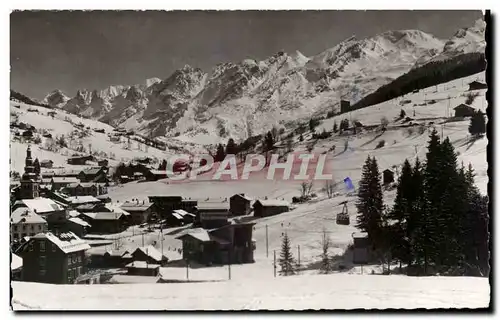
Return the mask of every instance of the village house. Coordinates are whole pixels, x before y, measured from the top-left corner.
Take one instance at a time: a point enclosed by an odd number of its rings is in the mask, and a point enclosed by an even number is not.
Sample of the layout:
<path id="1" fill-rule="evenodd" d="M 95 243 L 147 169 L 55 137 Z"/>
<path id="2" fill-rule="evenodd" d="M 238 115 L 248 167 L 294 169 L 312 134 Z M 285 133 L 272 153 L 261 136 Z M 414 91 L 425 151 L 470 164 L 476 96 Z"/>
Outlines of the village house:
<path id="1" fill-rule="evenodd" d="M 98 162 L 97 162 L 100 167 L 108 167 L 109 163 L 107 159 L 100 159 L 102 160 L 98 160 Z"/>
<path id="2" fill-rule="evenodd" d="M 132 275 L 137 276 L 151 276 L 155 277 L 159 275 L 160 265 L 156 264 L 149 264 L 143 261 L 133 261 L 132 263 L 128 264 L 125 266 L 127 270 L 127 275 L 132 276 Z"/>
<path id="3" fill-rule="evenodd" d="M 77 277 L 87 272 L 86 265 L 85 252 L 91 247 L 84 241 L 71 232 L 61 233 L 57 235 L 49 232 L 38 234 L 31 238 L 18 249 L 16 253 L 23 259 L 23 268 L 22 277 L 24 281 L 49 283 L 58 284 L 73 284 Z"/>
<path id="4" fill-rule="evenodd" d="M 164 255 L 156 248 L 150 245 L 151 246 L 140 247 L 135 250 L 131 253 L 132 259 L 134 261 L 141 261 L 145 262 L 149 264 L 156 264 L 161 266 L 165 266 L 168 262 L 168 258 Z"/>
<path id="5" fill-rule="evenodd" d="M 106 170 L 102 167 L 94 167 L 86 169 L 85 169 L 80 172 L 78 176 L 81 182 L 91 182 L 108 183 L 107 174 Z"/>
<path id="6" fill-rule="evenodd" d="M 386 185 L 394 182 L 394 172 L 392 171 L 393 170 L 387 169 L 383 171 L 383 184 Z"/>
<path id="7" fill-rule="evenodd" d="M 235 223 L 211 230 L 206 230 L 201 228 L 191 229 L 186 233 L 177 237 L 183 243 L 183 247 L 182 251 L 184 260 L 197 262 L 204 265 L 235 263 L 250 263 L 254 262 L 253 253 L 255 249 L 255 242 L 252 237 L 254 223 Z"/>
<path id="8" fill-rule="evenodd" d="M 341 113 L 345 113 L 350 111 L 350 101 L 342 100 L 340 101 Z"/>
<path id="9" fill-rule="evenodd" d="M 40 167 L 43 168 L 47 168 L 49 169 L 53 167 L 53 161 L 51 160 L 45 160 L 47 159 L 40 161 Z"/>
<path id="10" fill-rule="evenodd" d="M 167 171 L 159 170 L 149 170 L 145 172 L 145 177 L 147 181 L 156 181 L 162 179 L 166 179 L 167 177 Z"/>
<path id="11" fill-rule="evenodd" d="M 75 208 L 81 205 L 88 204 L 100 204 L 101 202 L 100 200 L 92 196 L 71 196 L 65 198 L 65 202 L 72 208 Z"/>
<path id="12" fill-rule="evenodd" d="M 24 207 L 19 207 L 11 213 L 10 221 L 10 225 L 11 241 L 18 241 L 23 238 L 27 236 L 33 236 L 38 233 L 43 233 L 48 231 L 48 225 L 47 221 L 37 214 L 32 211 L 28 208 Z"/>
<path id="13" fill-rule="evenodd" d="M 53 177 L 50 182 L 52 191 L 58 191 L 62 189 L 63 188 L 67 187 L 72 184 L 81 182 L 80 181 L 80 180 L 74 177 Z"/>
<path id="14" fill-rule="evenodd" d="M 20 200 L 15 202 L 12 208 L 13 212 L 14 211 L 19 208 L 28 208 L 32 212 L 40 216 L 46 220 L 48 224 L 48 229 L 52 231 L 59 231 L 64 230 L 67 220 L 67 210 L 63 205 L 52 200 L 47 198 L 42 198 L 40 197 L 35 199 L 26 199 Z"/>
<path id="15" fill-rule="evenodd" d="M 174 210 L 183 210 L 189 213 L 194 213 L 197 204 L 197 200 L 185 199 L 181 196 L 148 196 L 149 202 L 153 204 L 152 210 L 159 218 L 167 220 L 167 223 L 172 223 L 176 225 L 177 218 L 173 218 L 172 214 Z"/>
<path id="16" fill-rule="evenodd" d="M 94 268 L 124 268 L 128 263 L 132 262 L 132 257 L 129 251 L 124 249 L 114 250 L 109 249 L 109 250 L 93 252 L 90 255 L 90 262 L 89 267 Z"/>
<path id="17" fill-rule="evenodd" d="M 454 108 L 455 112 L 455 117 L 470 117 L 474 115 L 475 111 L 475 109 L 465 104 L 460 104 L 460 105 Z"/>
<path id="18" fill-rule="evenodd" d="M 194 221 L 196 216 L 193 214 L 181 209 L 177 209 L 172 211 L 172 213 L 171 218 L 166 221 L 167 225 L 170 226 L 183 225 L 191 223 L 195 222 Z"/>
<path id="19" fill-rule="evenodd" d="M 73 183 L 63 188 L 62 192 L 71 196 L 92 196 L 97 197 L 98 195 L 107 194 L 107 189 L 106 184 L 102 183 L 93 183 L 91 182 L 81 183 Z"/>
<path id="20" fill-rule="evenodd" d="M 474 81 L 470 83 L 469 84 L 469 91 L 474 90 L 487 89 L 488 87 L 486 83 L 483 83 L 478 81 Z"/>
<path id="21" fill-rule="evenodd" d="M 254 217 L 266 217 L 283 213 L 284 212 L 288 212 L 290 208 L 289 203 L 285 201 L 279 200 L 258 200 L 253 204 L 254 212 Z"/>
<path id="22" fill-rule="evenodd" d="M 196 218 L 195 219 L 195 226 L 201 226 L 206 229 L 218 228 L 227 224 L 230 215 L 228 202 L 210 201 L 205 201 L 201 202 L 199 201 L 195 211 Z"/>
<path id="23" fill-rule="evenodd" d="M 88 234 L 89 230 L 91 229 L 91 225 L 86 221 L 82 219 L 78 216 L 74 217 L 69 217 L 67 225 L 67 229 L 72 232 L 76 235 L 81 238 Z"/>
<path id="24" fill-rule="evenodd" d="M 138 201 L 127 202 L 123 203 L 120 208 L 130 214 L 128 218 L 129 225 L 139 225 L 143 223 L 147 222 L 148 218 L 152 215 L 152 203 L 145 203 L 143 200 L 142 202 Z"/>
<path id="25" fill-rule="evenodd" d="M 126 217 L 123 213 L 113 212 L 85 212 L 80 215 L 80 217 L 91 225 L 90 230 L 91 234 L 108 234 L 119 233 L 125 230 L 127 225 L 126 221 Z"/>
<path id="26" fill-rule="evenodd" d="M 236 194 L 231 197 L 230 198 L 230 211 L 233 216 L 239 216 L 251 214 L 250 213 L 252 209 L 251 204 L 252 199 L 242 193 L 243 194 Z"/>
<path id="27" fill-rule="evenodd" d="M 87 161 L 91 161 L 94 159 L 93 156 L 89 155 L 85 156 L 75 156 L 67 159 L 67 163 L 71 165 L 85 165 Z"/>

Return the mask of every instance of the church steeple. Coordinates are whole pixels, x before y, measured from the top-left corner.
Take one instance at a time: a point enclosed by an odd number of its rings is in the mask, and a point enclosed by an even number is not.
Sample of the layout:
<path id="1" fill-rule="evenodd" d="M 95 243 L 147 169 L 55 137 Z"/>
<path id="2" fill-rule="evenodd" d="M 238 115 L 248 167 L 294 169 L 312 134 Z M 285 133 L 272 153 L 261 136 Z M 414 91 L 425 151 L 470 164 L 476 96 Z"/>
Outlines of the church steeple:
<path id="1" fill-rule="evenodd" d="M 39 177 L 35 172 L 35 168 L 33 162 L 31 151 L 31 147 L 29 144 L 26 152 L 25 167 L 24 172 L 21 179 L 21 199 L 31 199 L 39 197 Z"/>

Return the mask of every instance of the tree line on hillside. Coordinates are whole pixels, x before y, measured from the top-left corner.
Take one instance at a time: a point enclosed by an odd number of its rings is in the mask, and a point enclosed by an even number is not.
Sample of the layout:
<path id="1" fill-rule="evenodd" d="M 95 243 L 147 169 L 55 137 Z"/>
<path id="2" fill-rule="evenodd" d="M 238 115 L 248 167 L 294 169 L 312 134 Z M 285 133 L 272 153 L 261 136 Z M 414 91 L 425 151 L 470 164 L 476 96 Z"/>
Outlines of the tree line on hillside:
<path id="1" fill-rule="evenodd" d="M 39 106 L 47 108 L 51 108 L 49 105 L 38 102 L 22 94 L 11 89 L 10 92 L 10 100 L 15 99 L 21 102 L 26 104 Z"/>
<path id="2" fill-rule="evenodd" d="M 474 183 L 474 171 L 470 163 L 467 169 L 463 166 L 459 167 L 457 163 L 457 155 L 448 137 L 441 142 L 435 129 L 430 136 L 425 164 L 417 158 L 413 166 L 406 160 L 397 184 L 397 193 L 392 209 L 384 206 L 379 170 L 376 159 L 368 157 L 363 167 L 362 177 L 359 185 L 357 207 L 357 227 L 367 233 L 374 252 L 386 257 L 388 262 L 395 260 L 408 265 L 408 271 L 426 275 L 436 273 L 462 275 L 476 275 L 487 276 L 489 271 L 488 197 L 481 195 Z"/>
<path id="3" fill-rule="evenodd" d="M 411 70 L 388 84 L 381 87 L 374 92 L 368 95 L 352 106 L 352 109 L 358 109 L 377 104 L 415 91 L 446 82 L 478 73 L 484 71 L 486 67 L 485 53 L 467 53 L 447 60 L 430 62 L 417 68 Z"/>

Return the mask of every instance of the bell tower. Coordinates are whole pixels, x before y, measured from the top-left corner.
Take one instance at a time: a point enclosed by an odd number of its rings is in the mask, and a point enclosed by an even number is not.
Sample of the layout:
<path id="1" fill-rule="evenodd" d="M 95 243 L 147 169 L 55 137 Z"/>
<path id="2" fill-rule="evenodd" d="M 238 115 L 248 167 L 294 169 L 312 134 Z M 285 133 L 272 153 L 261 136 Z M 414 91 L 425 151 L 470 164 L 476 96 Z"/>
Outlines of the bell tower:
<path id="1" fill-rule="evenodd" d="M 24 172 L 21 179 L 21 189 L 20 193 L 21 199 L 31 199 L 39 197 L 39 176 L 35 173 L 35 169 L 31 153 L 31 147 L 29 144 L 27 151 L 25 162 L 25 167 Z"/>

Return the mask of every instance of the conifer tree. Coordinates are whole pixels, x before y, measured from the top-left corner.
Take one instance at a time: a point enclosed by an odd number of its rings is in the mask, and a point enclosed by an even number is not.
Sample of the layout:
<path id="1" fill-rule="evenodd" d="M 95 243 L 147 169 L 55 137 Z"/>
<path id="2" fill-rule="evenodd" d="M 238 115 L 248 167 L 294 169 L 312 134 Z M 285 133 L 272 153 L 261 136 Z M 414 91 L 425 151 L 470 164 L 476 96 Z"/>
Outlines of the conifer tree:
<path id="1" fill-rule="evenodd" d="M 338 132 L 338 126 L 336 121 L 334 121 L 333 128 L 333 132 L 336 133 Z"/>
<path id="2" fill-rule="evenodd" d="M 264 139 L 264 151 L 267 152 L 273 149 L 275 142 L 275 141 L 271 132 L 269 130 Z"/>
<path id="3" fill-rule="evenodd" d="M 476 111 L 470 119 L 469 129 L 469 133 L 474 136 L 479 136 L 485 133 L 486 133 L 486 122 L 484 114 L 480 111 Z"/>
<path id="4" fill-rule="evenodd" d="M 282 275 L 286 276 L 295 274 L 295 260 L 292 253 L 291 248 L 291 242 L 286 232 L 285 232 L 282 239 L 282 244 L 281 248 L 280 257 L 278 261 L 279 264 L 281 269 L 280 271 L 280 275 Z"/>
<path id="5" fill-rule="evenodd" d="M 215 157 L 215 162 L 220 162 L 224 160 L 226 155 L 224 150 L 224 146 L 221 144 L 219 144 L 217 148 L 216 154 Z"/>
<path id="6" fill-rule="evenodd" d="M 414 191 L 413 180 L 413 174 L 411 165 L 407 159 L 406 159 L 403 165 L 402 171 L 398 181 L 397 191 L 396 196 L 392 210 L 388 213 L 388 218 L 395 222 L 392 225 L 393 257 L 406 262 L 411 259 L 409 240 L 411 231 L 408 227 L 408 221 L 413 209 L 413 195 Z"/>
<path id="7" fill-rule="evenodd" d="M 383 198 L 379 172 L 377 163 L 375 158 L 371 159 L 369 155 L 362 169 L 362 177 L 359 184 L 358 197 L 356 204 L 358 214 L 356 227 L 363 231 L 368 233 L 368 236 L 371 242 L 375 245 L 381 229 L 381 222 L 383 210 Z"/>
<path id="8" fill-rule="evenodd" d="M 234 139 L 230 138 L 227 143 L 226 148 L 226 154 L 237 154 L 237 146 L 234 141 Z"/>
<path id="9" fill-rule="evenodd" d="M 40 175 L 41 170 L 40 165 L 38 158 L 37 157 L 34 161 L 33 165 L 34 167 L 34 171 L 38 177 L 39 174 Z"/>

